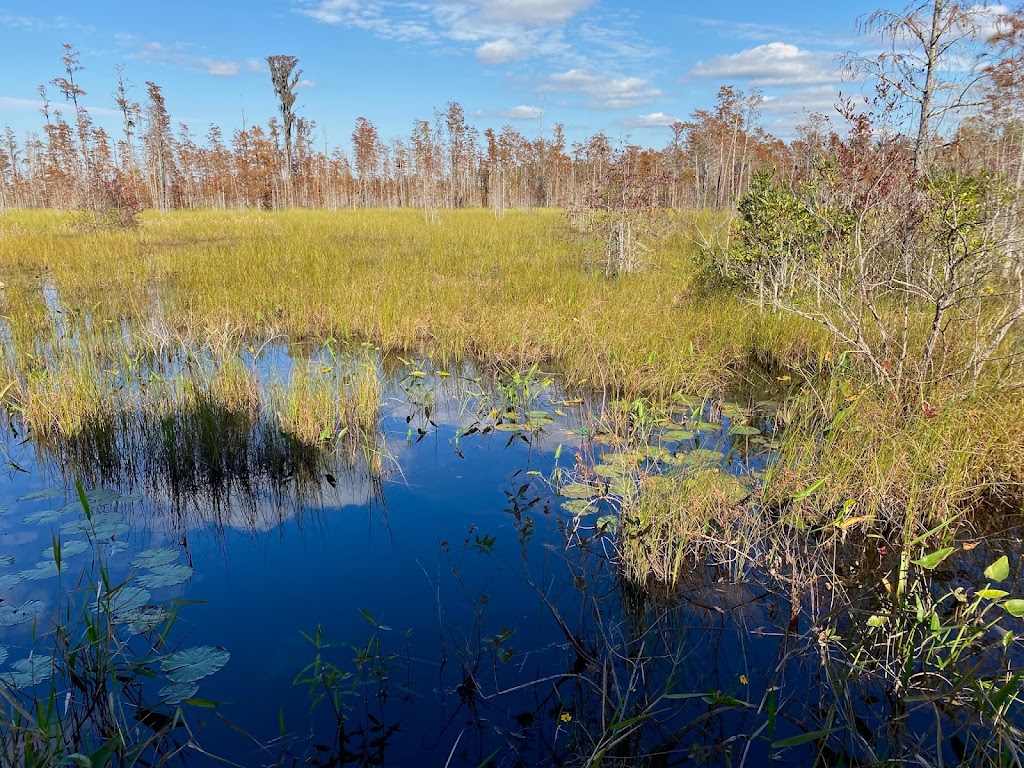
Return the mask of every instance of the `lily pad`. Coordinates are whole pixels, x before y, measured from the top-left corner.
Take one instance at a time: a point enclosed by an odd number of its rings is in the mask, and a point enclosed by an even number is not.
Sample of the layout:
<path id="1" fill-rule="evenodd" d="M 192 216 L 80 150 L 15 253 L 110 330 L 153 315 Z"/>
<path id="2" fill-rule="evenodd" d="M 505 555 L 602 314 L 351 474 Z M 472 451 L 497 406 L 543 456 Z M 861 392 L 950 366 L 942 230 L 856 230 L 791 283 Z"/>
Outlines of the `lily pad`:
<path id="1" fill-rule="evenodd" d="M 157 606 L 146 606 L 122 615 L 127 621 L 129 632 L 133 634 L 143 634 L 154 630 L 170 616 L 169 612 Z"/>
<path id="2" fill-rule="evenodd" d="M 176 705 L 181 703 L 187 699 L 192 698 L 198 691 L 199 685 L 195 682 L 181 682 L 179 683 L 173 683 L 161 689 L 159 696 L 165 704 L 172 705 Z"/>
<path id="3" fill-rule="evenodd" d="M 29 501 L 48 500 L 65 495 L 66 491 L 63 489 L 44 489 L 23 495 L 16 500 L 20 502 Z"/>
<path id="4" fill-rule="evenodd" d="M 31 569 L 20 572 L 20 576 L 24 579 L 35 581 L 57 577 L 62 569 L 59 569 L 53 559 L 39 562 Z"/>
<path id="5" fill-rule="evenodd" d="M 229 652 L 223 648 L 210 646 L 198 646 L 173 653 L 166 657 L 160 662 L 161 670 L 172 683 L 181 683 L 196 682 L 215 673 L 225 665 L 230 658 Z"/>
<path id="6" fill-rule="evenodd" d="M 59 521 L 70 512 L 62 509 L 50 509 L 35 512 L 26 516 L 23 521 L 28 524 L 48 524 Z"/>
<path id="7" fill-rule="evenodd" d="M 0 593 L 5 592 L 23 581 L 23 577 L 19 574 L 10 574 L 5 576 L 0 577 Z"/>
<path id="8" fill-rule="evenodd" d="M 151 589 L 178 585 L 188 580 L 192 575 L 193 569 L 187 565 L 179 563 L 171 563 L 155 567 L 148 573 L 138 578 L 138 585 Z"/>
<path id="9" fill-rule="evenodd" d="M 564 486 L 559 489 L 559 495 L 570 498 L 587 500 L 598 496 L 598 490 L 591 486 L 580 483 L 573 483 Z"/>
<path id="10" fill-rule="evenodd" d="M 131 565 L 136 568 L 154 568 L 172 563 L 178 560 L 179 556 L 179 551 L 173 548 L 167 547 L 159 547 L 146 550 L 140 553 L 132 560 Z"/>
<path id="11" fill-rule="evenodd" d="M 561 504 L 561 508 L 567 512 L 574 515 L 580 515 L 595 511 L 595 508 L 586 501 L 581 499 L 572 499 Z"/>
<path id="12" fill-rule="evenodd" d="M 119 588 L 117 592 L 104 599 L 107 608 L 114 623 L 121 624 L 131 623 L 137 616 L 137 611 L 149 603 L 151 595 L 150 591 L 141 587 L 128 585 Z M 97 602 L 95 601 L 90 605 L 90 610 L 97 610 Z"/>
<path id="13" fill-rule="evenodd" d="M 721 430 L 721 424 L 703 421 L 698 419 L 690 422 L 689 425 L 692 429 L 698 432 L 713 432 Z"/>
<path id="14" fill-rule="evenodd" d="M 738 424 L 734 424 L 728 429 L 728 434 L 734 436 L 756 436 L 761 434 L 760 430 L 753 426 Z"/>
<path id="15" fill-rule="evenodd" d="M 19 689 L 29 688 L 48 680 L 53 676 L 54 668 L 53 658 L 46 656 L 31 656 L 13 663 L 8 671 L 0 675 L 0 681 L 12 687 Z"/>
<path id="16" fill-rule="evenodd" d="M 0 627 L 7 627 L 16 626 L 33 620 L 44 608 L 44 604 L 38 600 L 28 600 L 19 606 L 7 605 L 0 605 Z"/>
<path id="17" fill-rule="evenodd" d="M 66 542 L 62 542 L 60 546 L 60 551 L 62 560 L 76 556 L 88 550 L 89 546 L 86 542 L 79 539 L 73 539 Z M 43 558 L 52 561 L 54 560 L 54 550 L 52 546 L 42 551 Z"/>
<path id="18" fill-rule="evenodd" d="M 622 466 L 616 465 L 601 464 L 592 468 L 595 475 L 606 478 L 616 478 L 621 477 L 627 474 L 629 470 Z"/>
<path id="19" fill-rule="evenodd" d="M 684 430 L 674 429 L 661 434 L 661 439 L 666 442 L 681 442 L 691 440 L 695 437 L 695 432 L 688 430 Z"/>

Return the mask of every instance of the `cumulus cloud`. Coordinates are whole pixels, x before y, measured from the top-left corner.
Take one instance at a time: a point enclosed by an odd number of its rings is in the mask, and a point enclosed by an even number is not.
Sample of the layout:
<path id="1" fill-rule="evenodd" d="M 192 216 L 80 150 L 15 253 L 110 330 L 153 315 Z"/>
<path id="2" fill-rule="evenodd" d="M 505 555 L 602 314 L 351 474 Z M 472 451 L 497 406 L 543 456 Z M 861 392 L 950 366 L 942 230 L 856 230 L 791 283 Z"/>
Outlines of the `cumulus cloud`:
<path id="1" fill-rule="evenodd" d="M 626 127 L 649 128 L 659 128 L 668 127 L 675 123 L 680 121 L 680 118 L 659 111 L 648 114 L 643 114 L 621 120 L 622 125 Z"/>
<path id="2" fill-rule="evenodd" d="M 773 42 L 746 49 L 734 54 L 724 54 L 697 63 L 688 74 L 688 78 L 707 78 L 744 80 L 755 86 L 773 86 L 822 83 L 838 80 L 838 71 L 830 54 L 811 52 L 783 42 Z"/>
<path id="3" fill-rule="evenodd" d="M 574 69 L 550 75 L 539 90 L 546 92 L 560 92 L 579 93 L 588 97 L 588 105 L 594 108 L 613 109 L 628 108 L 649 102 L 662 96 L 662 92 L 647 79 L 635 76 L 627 76 L 621 77 L 602 75 L 579 69 Z"/>
<path id="4" fill-rule="evenodd" d="M 522 57 L 522 50 L 516 43 L 506 38 L 500 38 L 483 44 L 476 48 L 476 56 L 484 65 L 497 65 L 506 63 Z"/>

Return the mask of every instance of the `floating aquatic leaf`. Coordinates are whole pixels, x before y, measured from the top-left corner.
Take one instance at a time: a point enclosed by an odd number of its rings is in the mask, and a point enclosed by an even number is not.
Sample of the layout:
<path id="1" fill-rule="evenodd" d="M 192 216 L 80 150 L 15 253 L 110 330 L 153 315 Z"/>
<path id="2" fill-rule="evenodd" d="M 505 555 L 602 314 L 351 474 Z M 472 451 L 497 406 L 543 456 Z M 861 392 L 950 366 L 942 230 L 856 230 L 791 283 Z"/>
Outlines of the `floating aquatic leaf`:
<path id="1" fill-rule="evenodd" d="M 106 556 L 110 557 L 119 553 L 127 549 L 129 544 L 123 540 L 119 541 L 106 539 L 97 543 L 102 548 Z"/>
<path id="2" fill-rule="evenodd" d="M 15 688 L 22 689 L 31 687 L 48 680 L 54 675 L 54 663 L 52 657 L 42 656 L 31 656 L 12 664 L 8 671 L 0 675 L 0 681 Z"/>
<path id="3" fill-rule="evenodd" d="M 625 467 L 620 465 L 613 465 L 601 464 L 594 467 L 593 471 L 596 475 L 607 478 L 614 478 L 621 477 L 628 473 L 629 470 Z"/>
<path id="4" fill-rule="evenodd" d="M 24 522 L 28 524 L 47 524 L 55 522 L 67 515 L 67 511 L 60 509 L 51 509 L 49 510 L 42 510 L 28 515 L 24 518 Z"/>
<path id="5" fill-rule="evenodd" d="M 76 519 L 64 524 L 61 528 L 62 535 L 77 535 L 91 532 L 94 528 L 123 522 L 123 516 L 118 512 L 109 511 L 93 514 L 91 519 L 81 518 Z"/>
<path id="6" fill-rule="evenodd" d="M 574 483 L 563 486 L 559 490 L 559 495 L 575 499 L 590 499 L 598 495 L 597 489 L 591 486 L 579 483 Z"/>
<path id="7" fill-rule="evenodd" d="M 760 430 L 753 426 L 738 424 L 734 424 L 728 429 L 728 434 L 734 436 L 757 436 L 761 434 Z"/>
<path id="8" fill-rule="evenodd" d="M 928 570 L 933 570 L 949 556 L 954 551 L 954 547 L 946 547 L 928 554 L 921 558 L 912 562 L 917 565 Z"/>
<path id="9" fill-rule="evenodd" d="M 20 572 L 20 576 L 24 579 L 31 580 L 40 580 L 57 577 L 61 573 L 53 559 L 37 563 L 34 568 Z"/>
<path id="10" fill-rule="evenodd" d="M 138 617 L 134 613 L 148 604 L 151 596 L 150 591 L 144 588 L 130 585 L 121 587 L 115 592 L 104 598 L 103 602 L 114 622 L 120 624 L 129 623 Z M 90 610 L 97 610 L 97 603 L 95 600 L 90 606 Z"/>
<path id="11" fill-rule="evenodd" d="M 160 663 L 161 669 L 172 683 L 180 683 L 195 682 L 215 673 L 227 663 L 230 657 L 229 652 L 223 648 L 210 646 L 199 646 L 182 650 L 165 657 Z"/>
<path id="12" fill-rule="evenodd" d="M 21 496 L 16 500 L 20 502 L 25 501 L 30 501 L 47 500 L 65 495 L 66 491 L 63 489 L 44 489 Z"/>
<path id="13" fill-rule="evenodd" d="M 44 608 L 44 604 L 38 600 L 28 600 L 20 606 L 6 605 L 0 605 L 0 627 L 6 627 L 15 626 L 33 620 Z"/>
<path id="14" fill-rule="evenodd" d="M 5 576 L 0 577 L 0 593 L 5 592 L 23 581 L 23 577 L 19 574 L 10 574 Z"/>
<path id="15" fill-rule="evenodd" d="M 581 499 L 572 499 L 561 504 L 561 508 L 567 512 L 574 515 L 586 514 L 586 513 L 595 511 L 595 508 L 586 501 Z"/>
<path id="16" fill-rule="evenodd" d="M 624 477 L 612 479 L 609 485 L 609 492 L 613 495 L 623 498 L 631 496 L 636 490 L 636 483 L 632 478 Z"/>
<path id="17" fill-rule="evenodd" d="M 157 606 L 148 606 L 124 613 L 121 618 L 127 622 L 129 632 L 133 634 L 141 634 L 155 630 L 161 624 L 170 616 L 169 612 Z"/>
<path id="18" fill-rule="evenodd" d="M 681 442 L 691 440 L 694 438 L 695 434 L 693 431 L 676 429 L 665 432 L 661 436 L 661 440 L 668 442 Z"/>
<path id="19" fill-rule="evenodd" d="M 154 568 L 162 565 L 166 565 L 176 561 L 179 557 L 179 551 L 173 548 L 167 547 L 159 547 L 146 550 L 140 553 L 131 561 L 131 565 L 136 568 Z"/>
<path id="20" fill-rule="evenodd" d="M 79 555 L 89 549 L 89 545 L 84 541 L 77 539 L 73 539 L 60 544 L 60 554 L 62 559 L 70 558 Z M 43 550 L 42 555 L 44 559 L 52 561 L 55 560 L 53 546 Z"/>
<path id="21" fill-rule="evenodd" d="M 198 691 L 199 685 L 195 682 L 181 682 L 171 684 L 162 688 L 159 694 L 164 704 L 175 705 L 180 704 L 185 700 L 193 697 Z"/>
<path id="22" fill-rule="evenodd" d="M 187 565 L 179 563 L 172 563 L 154 567 L 149 573 L 138 578 L 138 583 L 142 586 L 150 589 L 178 585 L 192 577 L 193 569 Z"/>
<path id="23" fill-rule="evenodd" d="M 85 496 L 90 508 L 94 510 L 98 508 L 122 502 L 126 503 L 141 500 L 142 497 L 136 494 L 124 496 L 114 491 L 102 489 L 86 492 Z M 83 512 L 84 508 L 80 499 L 76 498 L 68 502 L 58 509 L 63 512 Z"/>
<path id="24" fill-rule="evenodd" d="M 619 518 L 615 515 L 606 515 L 599 518 L 596 523 L 597 530 L 605 531 L 613 534 L 617 532 L 619 528 Z"/>
<path id="25" fill-rule="evenodd" d="M 720 404 L 720 413 L 731 420 L 744 418 L 745 410 L 739 404 L 730 402 Z"/>
<path id="26" fill-rule="evenodd" d="M 690 422 L 689 426 L 694 430 L 701 432 L 712 432 L 721 430 L 721 425 L 716 423 L 706 422 L 698 419 Z"/>
<path id="27" fill-rule="evenodd" d="M 1009 566 L 1008 557 L 1004 555 L 994 562 L 994 563 L 984 570 L 984 576 L 991 581 L 1001 582 L 1008 578 L 1009 574 Z"/>

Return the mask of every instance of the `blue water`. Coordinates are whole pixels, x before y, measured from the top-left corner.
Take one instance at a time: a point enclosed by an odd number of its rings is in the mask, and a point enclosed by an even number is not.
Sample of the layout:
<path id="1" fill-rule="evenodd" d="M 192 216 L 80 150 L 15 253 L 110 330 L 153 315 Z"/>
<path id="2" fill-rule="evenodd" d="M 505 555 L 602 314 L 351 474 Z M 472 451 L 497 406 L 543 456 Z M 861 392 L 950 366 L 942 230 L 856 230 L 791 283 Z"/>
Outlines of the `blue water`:
<path id="1" fill-rule="evenodd" d="M 94 538 L 93 548 L 69 557 L 60 578 L 18 579 L 16 574 L 35 567 L 58 534 L 64 548 L 77 536 L 60 530 L 83 516 L 75 509 L 50 522 L 27 522 L 26 517 L 76 501 L 75 478 L 55 458 L 11 430 L 5 437 L 0 499 L 0 611 L 28 605 L 35 619 L 0 627 L 1 676 L 30 654 L 45 652 L 59 604 L 87 606 L 96 596 L 96 550 L 107 564 L 111 584 L 140 579 L 131 562 L 139 552 L 164 547 L 194 570 L 184 583 L 151 589 L 148 604 L 178 607 L 169 639 L 172 648 L 219 647 L 231 654 L 225 666 L 198 681 L 198 690 L 182 708 L 194 735 L 173 731 L 185 765 L 331 765 L 444 766 L 585 764 L 603 754 L 606 764 L 631 765 L 638 754 L 656 755 L 648 764 L 760 765 L 774 759 L 811 764 L 819 757 L 838 764 L 843 748 L 859 753 L 853 724 L 870 731 L 884 725 L 885 709 L 871 713 L 883 691 L 866 682 L 851 705 L 854 717 L 825 741 L 786 746 L 786 739 L 833 726 L 831 690 L 822 680 L 822 656 L 838 647 L 819 645 L 808 617 L 821 606 L 796 609 L 765 574 L 710 562 L 694 568 L 671 595 L 652 596 L 618 577 L 612 534 L 599 532 L 595 514 L 578 518 L 566 511 L 557 490 L 577 462 L 610 448 L 588 438 L 588 420 L 553 387 L 537 404 L 555 418 L 537 432 L 468 432 L 477 422 L 470 392 L 479 385 L 431 377 L 424 383 L 397 377 L 387 384 L 382 432 L 386 458 L 379 476 L 362 464 L 335 463 L 312 494 L 298 490 L 294 478 L 273 489 L 263 477 L 233 488 L 227 502 L 175 498 L 159 478 L 125 472 L 107 477 L 113 491 L 134 496 L 114 502 L 100 498 L 92 513 L 126 521 L 126 528 Z M 767 454 L 742 437 L 729 437 L 727 416 L 721 429 L 687 439 L 687 446 L 722 451 L 721 470 L 743 475 L 762 469 Z M 161 703 L 165 681 L 160 673 L 141 685 L 146 705 L 169 715 L 175 706 Z M 120 628 L 118 637 L 155 671 L 168 649 L 153 652 Z M 307 680 L 317 655 L 334 678 L 329 686 Z M 53 688 L 58 703 L 72 690 L 59 674 Z M 288 357 L 277 349 L 267 359 L 284 366 Z M 907 722 L 918 727 L 928 713 L 911 715 Z M 53 488 L 50 499 L 23 498 Z"/>

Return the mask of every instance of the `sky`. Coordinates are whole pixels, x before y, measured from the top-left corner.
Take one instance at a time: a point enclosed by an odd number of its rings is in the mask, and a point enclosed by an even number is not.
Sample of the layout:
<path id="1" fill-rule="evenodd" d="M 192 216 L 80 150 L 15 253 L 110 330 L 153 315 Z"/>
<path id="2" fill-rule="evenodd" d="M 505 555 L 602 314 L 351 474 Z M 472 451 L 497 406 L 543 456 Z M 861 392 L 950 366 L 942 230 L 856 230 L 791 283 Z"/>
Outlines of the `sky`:
<path id="1" fill-rule="evenodd" d="M 531 138 L 561 122 L 571 142 L 602 131 L 615 139 L 659 148 L 669 142 L 671 122 L 712 106 L 720 85 L 763 92 L 762 125 L 776 136 L 789 139 L 807 111 L 833 113 L 838 93 L 860 94 L 862 84 L 842 81 L 835 57 L 871 46 L 857 31 L 857 18 L 888 0 L 727 0 L 449 0 L 136 0 L 130 3 L 99 0 L 0 0 L 0 123 L 21 133 L 41 127 L 38 86 L 62 75 L 61 43 L 74 43 L 86 69 L 75 76 L 87 93 L 83 100 L 98 123 L 115 129 L 119 124 L 112 96 L 120 64 L 137 100 L 144 101 L 146 80 L 161 84 L 173 121 L 186 123 L 201 138 L 212 121 L 228 134 L 244 124 L 265 123 L 277 109 L 264 57 L 275 53 L 298 56 L 302 73 L 297 105 L 299 115 L 316 121 L 318 141 L 347 150 L 357 117 L 370 119 L 384 140 L 411 134 L 415 120 L 428 119 L 452 101 L 460 102 L 470 122 L 482 130 L 510 125 Z M 903 0 L 889 0 L 888 7 L 898 11 Z M 50 86 L 54 106 L 63 98 Z"/>

